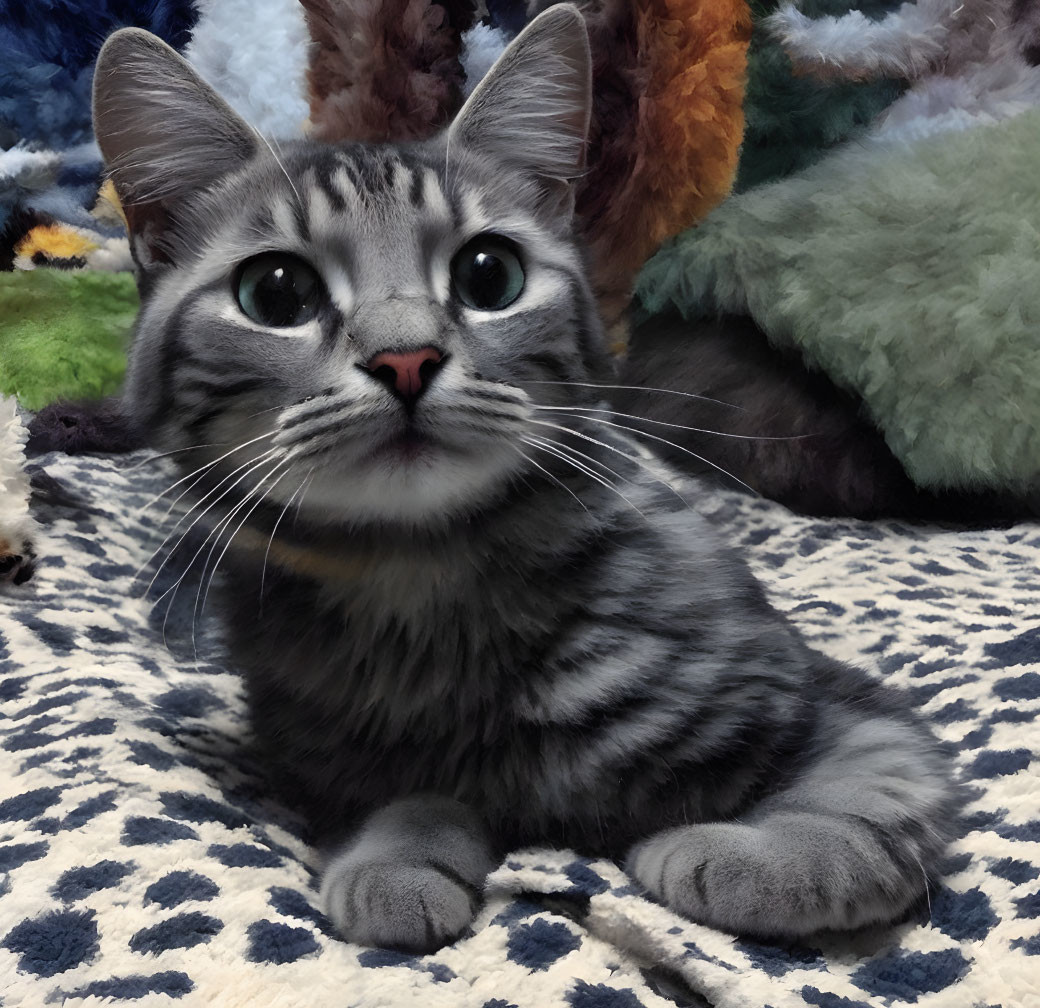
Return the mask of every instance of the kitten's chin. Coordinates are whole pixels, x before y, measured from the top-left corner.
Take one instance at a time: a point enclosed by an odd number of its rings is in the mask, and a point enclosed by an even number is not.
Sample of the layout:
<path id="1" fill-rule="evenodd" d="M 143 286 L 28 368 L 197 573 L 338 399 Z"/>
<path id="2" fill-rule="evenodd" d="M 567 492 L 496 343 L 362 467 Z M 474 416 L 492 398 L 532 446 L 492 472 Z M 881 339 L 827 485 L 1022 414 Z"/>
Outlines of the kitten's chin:
<path id="1" fill-rule="evenodd" d="M 362 463 L 340 468 L 329 467 L 313 474 L 301 509 L 311 517 L 333 523 L 362 524 L 403 524 L 420 527 L 435 527 L 474 513 L 490 504 L 505 493 L 518 467 L 516 453 L 488 452 L 482 456 L 446 449 L 421 437 L 404 436 L 388 441 Z"/>
<path id="2" fill-rule="evenodd" d="M 457 450 L 435 441 L 430 436 L 409 428 L 386 438 L 378 447 L 373 449 L 363 458 L 362 463 L 366 466 L 391 470 L 401 468 L 415 470 L 422 467 L 432 468 L 438 465 L 444 456 L 459 455 Z"/>

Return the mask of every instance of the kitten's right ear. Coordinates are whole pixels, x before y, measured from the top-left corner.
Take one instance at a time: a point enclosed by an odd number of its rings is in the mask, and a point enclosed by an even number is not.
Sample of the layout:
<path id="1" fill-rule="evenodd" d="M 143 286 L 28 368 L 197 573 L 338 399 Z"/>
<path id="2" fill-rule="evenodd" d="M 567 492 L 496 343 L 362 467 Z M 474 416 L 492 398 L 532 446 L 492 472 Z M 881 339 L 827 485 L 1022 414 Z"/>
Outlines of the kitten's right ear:
<path id="1" fill-rule="evenodd" d="M 257 135 L 176 51 L 151 33 L 137 28 L 125 28 L 108 37 L 98 56 L 93 84 L 93 113 L 96 138 L 126 215 L 135 259 L 144 267 L 170 258 L 162 237 L 174 205 L 246 163 L 257 150 Z"/>
<path id="2" fill-rule="evenodd" d="M 573 205 L 572 183 L 584 173 L 585 145 L 590 122 L 592 69 L 588 35 L 582 15 L 572 4 L 558 4 L 538 16 L 511 43 L 474 90 L 448 131 L 448 147 L 458 144 L 511 165 L 538 181 L 547 197 L 569 211 Z"/>

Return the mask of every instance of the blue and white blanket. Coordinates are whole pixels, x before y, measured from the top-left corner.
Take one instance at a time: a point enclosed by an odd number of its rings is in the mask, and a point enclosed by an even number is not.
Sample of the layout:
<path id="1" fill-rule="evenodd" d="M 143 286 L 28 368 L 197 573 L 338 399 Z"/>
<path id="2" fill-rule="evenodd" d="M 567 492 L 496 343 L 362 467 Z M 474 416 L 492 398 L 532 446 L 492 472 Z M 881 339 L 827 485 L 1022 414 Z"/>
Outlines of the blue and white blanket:
<path id="1" fill-rule="evenodd" d="M 417 1005 L 426 1008 L 665 1008 L 674 1004 L 733 1008 L 879 1008 L 883 1006 L 1036 1008 L 1040 1003 L 1040 525 L 981 532 L 794 517 L 776 504 L 719 493 L 710 503 L 783 609 L 822 651 L 863 664 L 911 691 L 974 789 L 962 837 L 950 851 L 946 877 L 916 918 L 891 928 L 805 947 L 776 947 L 741 940 L 683 921 L 642 897 L 615 866 L 559 851 L 518 851 L 490 878 L 485 906 L 470 936 L 430 957 L 351 947 L 338 940 L 316 906 L 316 855 L 300 839 L 300 824 L 266 796 L 263 769 L 250 755 L 239 680 L 215 659 L 211 634 L 201 633 L 198 659 L 184 643 L 196 589 L 186 587 L 167 628 L 173 651 L 163 645 L 164 606 L 143 600 L 134 575 L 156 544 L 159 509 L 138 509 L 172 480 L 169 470 L 138 457 L 99 459 L 54 456 L 41 459 L 39 569 L 33 581 L 0 594 L 0 1002 L 9 1008 L 51 1005 L 182 1005 L 327 1008 Z"/>

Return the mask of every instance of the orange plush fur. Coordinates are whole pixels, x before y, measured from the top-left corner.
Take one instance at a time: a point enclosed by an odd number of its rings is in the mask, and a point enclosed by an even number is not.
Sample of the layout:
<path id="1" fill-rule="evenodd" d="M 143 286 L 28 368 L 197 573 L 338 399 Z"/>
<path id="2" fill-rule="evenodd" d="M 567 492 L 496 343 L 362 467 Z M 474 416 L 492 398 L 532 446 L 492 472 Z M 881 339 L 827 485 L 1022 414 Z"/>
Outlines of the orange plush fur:
<path id="1" fill-rule="evenodd" d="M 744 125 L 742 103 L 751 16 L 745 0 L 604 0 L 579 4 L 586 17 L 594 59 L 594 107 L 589 154 L 589 171 L 579 190 L 577 207 L 592 254 L 595 287 L 602 314 L 618 350 L 623 348 L 626 333 L 625 316 L 636 274 L 649 256 L 665 240 L 699 221 L 728 194 L 735 174 Z"/>

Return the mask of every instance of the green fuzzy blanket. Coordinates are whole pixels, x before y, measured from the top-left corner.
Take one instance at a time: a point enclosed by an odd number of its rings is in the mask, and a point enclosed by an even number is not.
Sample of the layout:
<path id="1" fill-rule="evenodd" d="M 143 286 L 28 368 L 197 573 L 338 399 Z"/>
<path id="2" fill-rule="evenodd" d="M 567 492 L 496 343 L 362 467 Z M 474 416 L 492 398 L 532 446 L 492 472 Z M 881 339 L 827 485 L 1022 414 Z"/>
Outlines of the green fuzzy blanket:
<path id="1" fill-rule="evenodd" d="M 117 392 L 125 372 L 127 343 L 139 303 L 132 274 L 82 271 L 66 272 L 46 268 L 23 272 L 0 273 L 0 395 L 15 395 L 23 406 L 34 411 L 58 399 L 96 398 Z"/>
<path id="2" fill-rule="evenodd" d="M 911 145 L 876 141 L 850 144 L 823 161 L 783 180 L 731 197 L 698 228 L 685 233 L 656 255 L 644 268 L 636 293 L 649 311 L 676 308 L 689 319 L 726 312 L 751 315 L 776 346 L 798 348 L 805 360 L 860 397 L 912 478 L 925 488 L 992 488 L 1023 492 L 1040 481 L 1040 109 L 992 126 L 938 135 Z"/>

